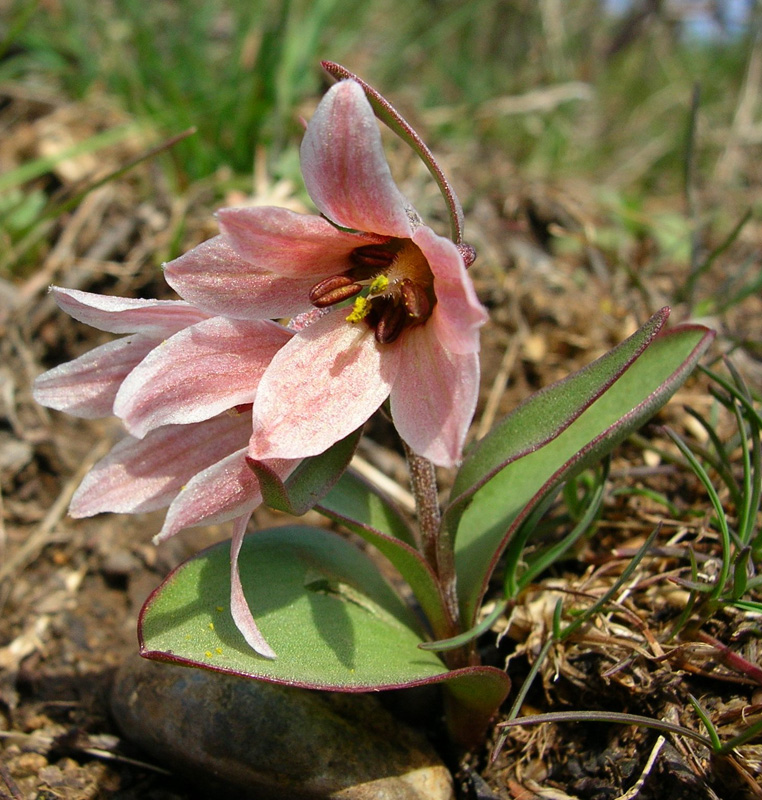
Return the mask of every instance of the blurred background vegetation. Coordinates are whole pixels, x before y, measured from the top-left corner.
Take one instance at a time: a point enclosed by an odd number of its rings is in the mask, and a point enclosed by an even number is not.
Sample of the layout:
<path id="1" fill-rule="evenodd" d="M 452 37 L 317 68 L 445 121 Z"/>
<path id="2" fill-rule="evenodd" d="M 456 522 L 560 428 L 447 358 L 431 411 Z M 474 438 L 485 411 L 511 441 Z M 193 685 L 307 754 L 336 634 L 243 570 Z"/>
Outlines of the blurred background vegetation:
<path id="1" fill-rule="evenodd" d="M 31 103 L 85 103 L 84 109 L 108 107 L 116 116 L 96 115 L 89 135 L 50 156 L 0 150 L 0 239 L 24 262 L 34 261 L 36 247 L 19 247 L 41 221 L 69 208 L 58 193 L 52 206 L 51 163 L 88 149 L 93 155 L 139 128 L 151 145 L 194 126 L 198 130 L 159 158 L 170 192 L 179 194 L 201 181 L 218 201 L 232 188 L 249 186 L 257 152 L 264 156 L 269 177 L 299 182 L 297 147 L 302 125 L 328 81 L 317 65 L 322 57 L 339 62 L 366 79 L 396 103 L 438 151 L 460 153 L 473 171 L 463 202 L 475 193 L 504 192 L 506 178 L 519 175 L 523 181 L 583 179 L 615 217 L 617 226 L 636 236 L 643 224 L 643 196 L 685 192 L 687 171 L 699 184 L 748 186 L 756 180 L 762 121 L 757 122 L 762 63 L 758 33 L 761 9 L 755 0 L 374 0 L 98 0 L 0 0 L 0 124 L 4 129 L 18 120 L 18 97 Z M 684 239 L 685 226 L 668 213 L 657 227 L 662 240 Z M 5 258 L 0 267 L 13 267 L 14 259 Z"/>

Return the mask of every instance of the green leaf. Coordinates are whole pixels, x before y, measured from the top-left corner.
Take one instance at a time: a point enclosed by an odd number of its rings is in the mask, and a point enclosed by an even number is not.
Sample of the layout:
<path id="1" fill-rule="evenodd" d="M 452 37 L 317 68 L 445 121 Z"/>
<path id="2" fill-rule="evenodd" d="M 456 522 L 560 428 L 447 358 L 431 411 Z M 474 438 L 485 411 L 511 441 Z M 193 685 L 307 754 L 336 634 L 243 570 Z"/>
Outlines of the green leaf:
<path id="1" fill-rule="evenodd" d="M 524 523 L 508 545 L 506 553 L 506 564 L 504 584 L 506 597 L 515 597 L 540 574 L 557 561 L 589 530 L 602 505 L 609 468 L 609 459 L 604 459 L 603 466 L 597 485 L 589 497 L 586 509 L 571 531 L 558 541 L 539 549 L 527 558 L 523 549 L 527 540 L 535 530 L 531 525 L 531 518 Z M 541 503 L 535 510 L 534 514 L 546 510 Z M 524 562 L 523 571 L 519 571 L 520 562 Z M 528 525 L 530 530 L 523 531 Z M 551 493 L 545 497 L 552 497 Z"/>
<path id="2" fill-rule="evenodd" d="M 457 524 L 456 567 L 464 625 L 472 624 L 494 566 L 518 526 L 546 495 L 561 483 L 602 458 L 662 407 L 687 377 L 713 338 L 713 332 L 699 326 L 682 326 L 654 339 L 666 316 L 663 310 L 635 335 L 590 366 L 530 398 L 503 421 L 485 445 L 476 447 L 456 479 L 453 504 L 446 511 L 445 524 Z"/>
<path id="3" fill-rule="evenodd" d="M 344 473 L 336 484 L 318 505 L 318 510 L 330 517 L 344 523 L 353 520 L 406 543 L 412 546 L 416 544 L 412 531 L 399 510 L 388 497 L 350 468 Z"/>
<path id="4" fill-rule="evenodd" d="M 348 541 L 330 532 L 304 526 L 286 526 L 250 534 L 245 540 L 239 562 L 244 591 L 259 628 L 278 656 L 274 661 L 262 658 L 246 645 L 229 612 L 229 544 L 223 543 L 204 551 L 178 567 L 149 598 L 141 613 L 139 624 L 140 652 L 146 657 L 308 688 L 342 691 L 389 689 L 444 681 L 460 707 L 483 726 L 506 696 L 510 681 L 504 673 L 491 667 L 474 667 L 450 671 L 436 655 L 417 648 L 422 640 L 415 617 L 380 575 L 376 566 Z"/>
<path id="5" fill-rule="evenodd" d="M 285 482 L 264 462 L 246 457 L 247 463 L 255 474 L 259 482 L 264 504 L 273 509 L 296 516 L 301 516 L 311 509 L 332 489 L 349 465 L 362 433 L 362 426 L 345 438 L 337 442 L 324 452 L 316 456 L 305 458 L 291 474 Z"/>
<path id="6" fill-rule="evenodd" d="M 670 311 L 665 307 L 629 338 L 588 366 L 532 395 L 501 421 L 481 440 L 469 450 L 456 476 L 445 518 L 452 532 L 456 531 L 460 515 L 476 490 L 510 462 L 537 449 L 557 436 L 589 407 L 627 368 L 643 351 L 663 327 Z"/>
<path id="7" fill-rule="evenodd" d="M 435 574 L 416 548 L 412 531 L 394 505 L 366 481 L 347 469 L 362 431 L 358 430 L 334 445 L 325 453 L 305 460 L 284 483 L 265 462 L 246 459 L 259 480 L 265 504 L 274 509 L 298 516 L 313 508 L 358 534 L 390 560 L 410 586 L 436 635 L 442 635 L 447 628 L 447 619 Z"/>
<path id="8" fill-rule="evenodd" d="M 412 532 L 397 509 L 378 491 L 354 472 L 347 470 L 333 489 L 315 509 L 357 534 L 383 554 L 395 567 L 411 588 L 427 619 L 435 636 L 442 637 L 448 629 L 448 621 L 436 576 L 416 547 Z"/>

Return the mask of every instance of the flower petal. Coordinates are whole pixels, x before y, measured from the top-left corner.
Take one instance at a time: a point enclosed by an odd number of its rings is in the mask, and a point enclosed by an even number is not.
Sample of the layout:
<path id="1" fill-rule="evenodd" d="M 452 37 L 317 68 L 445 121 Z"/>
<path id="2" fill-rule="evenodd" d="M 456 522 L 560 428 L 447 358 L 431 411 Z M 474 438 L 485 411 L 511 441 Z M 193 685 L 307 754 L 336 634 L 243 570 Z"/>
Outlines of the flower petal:
<path id="1" fill-rule="evenodd" d="M 423 325 L 411 329 L 404 334 L 402 360 L 391 394 L 391 413 L 398 432 L 413 451 L 440 466 L 451 467 L 460 459 L 465 438 L 474 413 L 479 392 L 479 361 L 477 353 L 455 354 L 445 349 L 429 325 Z"/>
<path id="2" fill-rule="evenodd" d="M 191 425 L 169 425 L 150 432 L 143 440 L 128 437 L 117 443 L 112 450 L 89 471 L 71 499 L 70 514 L 74 517 L 86 517 L 106 511 L 125 513 L 147 512 L 168 506 L 180 490 L 194 475 L 245 445 L 250 435 L 251 427 L 249 414 L 234 414 L 226 413 L 207 421 Z"/>
<path id="3" fill-rule="evenodd" d="M 145 357 L 149 352 L 161 343 L 161 338 L 137 335 L 122 338 L 97 347 L 74 360 L 58 366 L 38 376 L 34 383 L 33 396 L 39 404 L 80 417 L 92 419 L 112 415 L 114 400 L 122 383 L 129 374 Z"/>
<path id="4" fill-rule="evenodd" d="M 245 321 L 214 317 L 183 330 L 153 350 L 130 374 L 123 383 L 114 401 L 114 413 L 122 419 L 131 434 L 140 438 L 153 428 L 172 423 L 186 424 L 207 419 L 237 405 L 252 402 L 259 379 L 275 353 L 293 335 L 283 327 L 268 321 Z"/>
<path id="5" fill-rule="evenodd" d="M 165 265 L 164 274 L 166 281 L 180 296 L 209 313 L 239 319 L 272 319 L 292 316 L 311 307 L 307 294 L 317 280 L 312 276 L 303 279 L 279 276 L 255 266 L 237 252 L 223 236 L 217 236 L 199 245 L 184 255 Z"/>
<path id="6" fill-rule="evenodd" d="M 462 257 L 453 243 L 425 226 L 420 226 L 413 235 L 412 239 L 425 255 L 434 276 L 434 286 L 437 302 L 429 325 L 433 325 L 438 337 L 444 346 L 455 354 L 475 353 L 479 351 L 479 329 L 487 321 L 487 313 L 479 301 L 472 282 L 466 270 Z"/>
<path id="7" fill-rule="evenodd" d="M 408 239 L 418 221 L 417 215 L 394 181 L 384 154 L 377 121 L 361 87 L 356 81 L 346 80 L 336 84 L 325 94 L 308 125 L 301 147 L 301 165 L 307 191 L 318 209 L 332 221 L 346 228 Z"/>
<path id="8" fill-rule="evenodd" d="M 251 514 L 246 514 L 235 519 L 230 549 L 231 611 L 234 622 L 248 644 L 260 655 L 266 658 L 273 659 L 277 657 L 275 653 L 261 634 L 252 615 L 243 591 L 238 564 L 240 552 L 242 546 L 247 525 Z"/>
<path id="9" fill-rule="evenodd" d="M 197 474 L 183 487 L 169 507 L 162 529 L 154 539 L 154 543 L 158 544 L 186 528 L 206 524 L 218 524 L 251 513 L 262 501 L 260 487 L 257 479 L 245 460 L 246 448 L 235 452 Z M 273 469 L 284 481 L 300 461 L 275 460 L 268 465 Z"/>
<path id="10" fill-rule="evenodd" d="M 160 336 L 165 338 L 186 327 L 205 319 L 208 315 L 186 302 L 169 300 L 164 301 L 139 299 L 110 296 L 53 286 L 51 291 L 59 307 L 75 319 L 98 329 L 115 333 L 129 333 L 138 332 Z"/>
<path id="11" fill-rule="evenodd" d="M 293 278 L 309 277 L 313 281 L 350 269 L 354 265 L 348 256 L 358 247 L 387 241 L 387 237 L 343 232 L 320 216 L 301 214 L 278 207 L 223 208 L 217 214 L 221 230 L 229 243 L 242 258 L 260 269 Z"/>
<path id="12" fill-rule="evenodd" d="M 253 458 L 300 458 L 318 454 L 362 425 L 388 396 L 398 368 L 400 355 L 397 345 L 378 346 L 370 329 L 362 322 L 354 325 L 345 321 L 346 310 L 337 310 L 327 315 L 300 332 L 277 353 L 260 381 L 253 407 L 253 433 L 248 454 Z"/>

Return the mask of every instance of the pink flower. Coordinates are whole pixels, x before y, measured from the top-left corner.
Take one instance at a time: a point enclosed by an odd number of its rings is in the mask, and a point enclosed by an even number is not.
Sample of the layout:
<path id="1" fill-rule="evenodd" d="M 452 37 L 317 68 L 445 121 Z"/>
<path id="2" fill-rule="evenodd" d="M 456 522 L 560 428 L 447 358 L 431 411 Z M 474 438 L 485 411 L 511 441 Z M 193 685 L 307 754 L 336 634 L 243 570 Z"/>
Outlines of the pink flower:
<path id="1" fill-rule="evenodd" d="M 286 329 L 268 320 L 243 321 L 211 316 L 188 303 L 176 301 L 148 301 L 106 296 L 52 287 L 56 302 L 74 318 L 105 331 L 130 335 L 97 347 L 75 360 L 44 373 L 35 381 L 34 397 L 41 404 L 87 418 L 117 414 L 130 433 L 88 472 L 71 501 L 70 512 L 73 517 L 87 517 L 104 511 L 136 513 L 169 507 L 164 524 L 155 541 L 162 541 L 187 527 L 234 520 L 234 536 L 231 552 L 231 608 L 236 622 L 251 646 L 264 656 L 275 656 L 257 629 L 242 594 L 236 561 L 249 517 L 262 500 L 259 484 L 244 460 L 252 430 L 249 409 L 259 380 L 274 354 L 292 337 Z M 269 464 L 283 480 L 292 471 L 298 461 L 280 459 Z"/>
<path id="2" fill-rule="evenodd" d="M 300 152 L 306 188 L 322 216 L 303 215 L 275 207 L 224 209 L 218 213 L 222 234 L 165 266 L 165 277 L 181 297 L 209 314 L 250 321 L 294 316 L 318 306 L 326 313 L 308 324 L 291 325 L 297 333 L 274 354 L 261 376 L 253 402 L 253 430 L 248 453 L 254 459 L 296 459 L 318 454 L 363 424 L 389 398 L 392 417 L 399 434 L 414 451 L 440 465 L 452 466 L 459 458 L 477 400 L 479 377 L 479 329 L 487 317 L 477 298 L 458 247 L 426 226 L 393 181 L 383 152 L 378 125 L 360 84 L 348 79 L 330 88 L 307 127 Z"/>
<path id="3" fill-rule="evenodd" d="M 234 520 L 231 554 L 231 611 L 248 643 L 263 656 L 275 656 L 256 627 L 244 598 L 238 571 L 238 556 L 251 512 L 262 501 L 259 484 L 245 459 L 263 460 L 284 480 L 303 457 L 319 454 L 362 425 L 387 398 L 398 432 L 415 452 L 443 466 L 458 460 L 478 395 L 479 328 L 485 320 L 458 247 L 429 229 L 396 187 L 383 154 L 378 126 L 361 86 L 352 80 L 339 83 L 327 93 L 307 128 L 301 151 L 306 187 L 323 216 L 300 215 L 281 208 L 230 208 L 220 212 L 221 234 L 165 266 L 165 277 L 184 301 L 144 301 L 52 288 L 57 302 L 70 316 L 102 330 L 126 335 L 38 377 L 34 395 L 41 404 L 89 418 L 115 414 L 130 434 L 89 471 L 71 502 L 71 515 L 84 518 L 104 511 L 135 513 L 168 507 L 158 542 L 189 526 Z M 290 330 L 271 320 L 291 317 Z"/>

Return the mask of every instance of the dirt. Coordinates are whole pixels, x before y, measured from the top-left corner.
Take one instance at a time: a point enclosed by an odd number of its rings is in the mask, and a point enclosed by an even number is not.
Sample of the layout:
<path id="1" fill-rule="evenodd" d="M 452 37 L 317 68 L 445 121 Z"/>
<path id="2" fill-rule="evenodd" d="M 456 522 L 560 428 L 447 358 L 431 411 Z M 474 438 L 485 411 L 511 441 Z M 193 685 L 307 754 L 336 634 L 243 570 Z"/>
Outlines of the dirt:
<path id="1" fill-rule="evenodd" d="M 109 515 L 75 521 L 66 516 L 67 501 L 86 471 L 120 434 L 114 421 L 81 421 L 38 407 L 31 398 L 30 383 L 39 372 L 81 354 L 107 338 L 61 314 L 46 294 L 48 284 L 140 297 L 171 297 L 157 267 L 180 230 L 183 250 L 214 234 L 214 200 L 204 187 L 179 200 L 167 190 L 160 166 L 149 162 L 98 189 L 50 223 L 38 245 L 0 280 L 0 467 L 2 511 L 0 541 L 0 798 L 186 800 L 193 791 L 122 739 L 108 711 L 108 694 L 114 670 L 136 647 L 136 618 L 144 599 L 173 566 L 205 545 L 229 536 L 224 527 L 190 531 L 155 549 L 149 540 L 161 525 L 161 513 L 136 517 Z M 615 455 L 604 514 L 594 534 L 522 596 L 483 647 L 486 661 L 509 669 L 516 690 L 522 684 L 550 627 L 556 598 L 575 598 L 583 607 L 606 590 L 653 528 L 662 524 L 654 553 L 645 559 L 634 581 L 594 624 L 551 652 L 527 697 L 523 712 L 594 709 L 636 713 L 701 730 L 688 695 L 698 696 L 725 740 L 762 715 L 762 685 L 738 664 L 760 665 L 759 628 L 751 617 L 729 609 L 687 627 L 669 645 L 661 643 L 688 595 L 668 575 L 687 573 L 691 548 L 706 571 L 715 568 L 719 550 L 702 487 L 691 474 L 629 441 Z M 492 314 L 483 336 L 483 393 L 473 428 L 476 436 L 529 393 L 573 371 L 619 342 L 671 297 L 686 278 L 686 264 L 670 262 L 646 236 L 612 251 L 568 244 L 607 220 L 585 184 L 549 188 L 525 184 L 485 153 L 476 172 L 456 167 L 452 178 L 467 200 L 469 237 L 481 254 L 472 271 L 479 295 Z M 484 748 L 452 764 L 464 798 L 723 798 L 760 796 L 762 745 L 752 740 L 733 757 L 716 757 L 691 740 L 638 727 L 587 722 L 511 728 L 497 753 L 498 725 Z M 50 98 L 9 97 L 3 109 L 2 161 L 10 166 L 38 153 L 53 134 L 76 139 L 115 124 L 115 113 L 104 106 L 65 106 Z M 711 322 L 721 331 L 711 357 L 746 341 L 733 357 L 752 385 L 761 385 L 762 299 L 753 295 Z M 113 169 L 146 151 L 148 144 L 135 137 L 107 151 L 97 163 L 65 162 L 33 184 L 49 198 L 69 196 L 97 170 Z M 687 437 L 700 433 L 682 405 L 710 411 L 706 378 L 693 378 L 659 417 Z M 728 265 L 758 256 L 759 225 L 752 222 L 699 285 L 705 296 L 721 287 Z M 362 456 L 404 483 L 399 452 L 380 423 L 370 428 L 376 442 Z M 407 194 L 424 197 L 422 212 L 439 208 L 414 160 L 394 151 Z M 658 491 L 678 506 L 676 514 L 633 489 Z M 653 425 L 644 434 L 651 444 L 671 448 Z M 628 258 L 647 279 L 647 290 L 622 265 Z M 678 304 L 672 318 L 683 321 L 688 311 Z M 722 433 L 729 437 L 733 420 L 722 418 Z M 269 512 L 259 511 L 255 523 L 266 525 Z M 681 197 L 659 199 L 680 209 Z M 743 660 L 728 660 L 724 645 Z"/>

